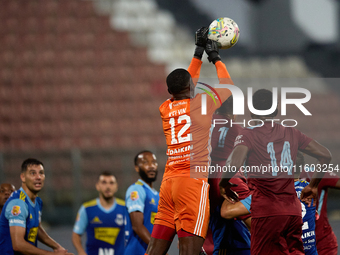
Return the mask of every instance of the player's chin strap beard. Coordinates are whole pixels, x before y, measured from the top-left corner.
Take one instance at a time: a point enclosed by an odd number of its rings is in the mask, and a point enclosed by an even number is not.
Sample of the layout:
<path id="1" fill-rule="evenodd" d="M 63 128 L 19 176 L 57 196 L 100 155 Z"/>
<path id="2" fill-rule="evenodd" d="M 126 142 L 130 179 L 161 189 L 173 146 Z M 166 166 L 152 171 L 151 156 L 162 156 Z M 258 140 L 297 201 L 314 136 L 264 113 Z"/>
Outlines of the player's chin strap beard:
<path id="1" fill-rule="evenodd" d="M 145 172 L 139 168 L 139 174 L 142 180 L 143 180 L 147 183 L 151 183 L 155 181 L 157 178 L 157 173 L 158 175 L 157 171 L 155 177 L 151 178 L 149 178 Z"/>

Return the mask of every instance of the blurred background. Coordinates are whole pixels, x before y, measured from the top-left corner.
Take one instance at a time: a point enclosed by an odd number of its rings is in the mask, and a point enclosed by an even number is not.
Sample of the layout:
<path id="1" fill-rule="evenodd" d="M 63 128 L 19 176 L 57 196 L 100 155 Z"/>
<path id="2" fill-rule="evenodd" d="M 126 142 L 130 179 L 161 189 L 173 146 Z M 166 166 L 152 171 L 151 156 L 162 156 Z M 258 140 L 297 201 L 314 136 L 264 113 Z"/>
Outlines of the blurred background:
<path id="1" fill-rule="evenodd" d="M 0 182 L 9 182 L 20 188 L 20 164 L 28 157 L 36 157 L 46 165 L 46 184 L 40 195 L 44 201 L 43 220 L 51 235 L 71 251 L 70 237 L 76 213 L 82 203 L 97 196 L 94 185 L 100 172 L 107 170 L 115 172 L 119 185 L 117 197 L 124 198 L 127 187 L 139 179 L 134 170 L 133 158 L 140 150 L 151 149 L 158 157 L 160 174 L 155 186 L 159 189 L 166 158 L 166 147 L 158 106 L 169 97 L 165 82 L 166 75 L 172 70 L 179 67 L 187 68 L 194 52 L 194 33 L 200 26 L 207 26 L 217 17 L 228 17 L 234 19 L 240 27 L 240 39 L 235 47 L 220 52 L 236 85 L 246 92 L 246 88 L 301 87 L 311 90 L 312 98 L 305 106 L 314 116 L 306 117 L 295 107 L 288 107 L 288 118 L 298 120 L 300 130 L 329 148 L 333 155 L 333 164 L 339 164 L 340 140 L 340 88 L 338 79 L 340 67 L 340 6 L 337 0 L 262 0 L 172 0 L 1 0 L 0 7 Z M 332 190 L 330 194 L 328 204 L 330 220 L 336 234 L 340 237 L 340 217 L 339 192 Z M 216 78 L 215 68 L 205 58 L 201 73 L 202 78 Z"/>

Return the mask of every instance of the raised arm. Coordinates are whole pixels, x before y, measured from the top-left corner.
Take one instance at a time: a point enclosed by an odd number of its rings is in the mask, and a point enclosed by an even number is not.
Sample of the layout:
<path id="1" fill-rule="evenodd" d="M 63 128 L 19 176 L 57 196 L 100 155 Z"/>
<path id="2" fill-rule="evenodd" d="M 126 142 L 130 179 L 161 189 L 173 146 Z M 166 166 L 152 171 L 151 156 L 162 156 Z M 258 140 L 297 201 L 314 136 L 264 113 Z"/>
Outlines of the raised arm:
<path id="1" fill-rule="evenodd" d="M 195 36 L 195 46 L 196 44 L 194 55 L 188 68 L 188 72 L 189 72 L 192 78 L 195 86 L 199 78 L 202 62 L 201 60 L 205 49 L 209 28 L 205 27 L 202 27 L 196 31 Z"/>

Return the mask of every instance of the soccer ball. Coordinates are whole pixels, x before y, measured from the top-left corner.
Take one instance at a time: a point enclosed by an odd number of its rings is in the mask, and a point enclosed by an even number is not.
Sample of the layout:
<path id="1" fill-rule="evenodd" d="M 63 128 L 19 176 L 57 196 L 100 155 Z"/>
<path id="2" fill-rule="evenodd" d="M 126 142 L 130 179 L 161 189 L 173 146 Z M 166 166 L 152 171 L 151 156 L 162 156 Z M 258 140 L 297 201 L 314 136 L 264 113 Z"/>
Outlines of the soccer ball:
<path id="1" fill-rule="evenodd" d="M 226 49 L 230 48 L 236 44 L 238 40 L 240 32 L 238 26 L 235 21 L 229 18 L 225 17 L 223 18 L 219 18 L 215 20 L 210 24 L 209 29 L 208 38 L 212 40 L 217 42 L 220 49 Z"/>

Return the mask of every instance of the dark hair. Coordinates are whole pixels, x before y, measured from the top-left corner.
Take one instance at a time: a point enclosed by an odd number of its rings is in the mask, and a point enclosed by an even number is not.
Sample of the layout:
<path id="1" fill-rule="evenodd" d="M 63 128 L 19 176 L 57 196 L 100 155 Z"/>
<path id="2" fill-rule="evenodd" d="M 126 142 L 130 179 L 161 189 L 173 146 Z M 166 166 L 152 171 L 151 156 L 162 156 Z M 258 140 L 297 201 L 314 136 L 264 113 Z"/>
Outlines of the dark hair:
<path id="1" fill-rule="evenodd" d="M 220 106 L 221 107 L 217 109 L 217 113 L 222 114 L 234 115 L 233 114 L 233 97 L 232 95 Z"/>
<path id="2" fill-rule="evenodd" d="M 115 178 L 115 176 L 112 172 L 108 171 L 105 171 L 101 172 L 98 176 L 98 181 L 100 177 L 101 176 L 114 176 Z"/>
<path id="3" fill-rule="evenodd" d="M 169 74 L 166 79 L 167 86 L 170 93 L 175 94 L 180 93 L 184 89 L 190 86 L 190 80 L 191 76 L 189 72 L 187 70 L 180 68 L 181 69 L 176 69 Z"/>
<path id="4" fill-rule="evenodd" d="M 135 156 L 134 161 L 135 166 L 139 165 L 138 164 L 137 160 L 138 162 L 138 157 L 140 154 L 147 153 L 155 154 L 148 150 L 144 150 L 140 152 Z"/>
<path id="5" fill-rule="evenodd" d="M 273 93 L 270 91 L 266 89 L 259 89 L 261 90 L 257 90 L 253 95 L 253 105 L 255 109 L 260 110 L 267 110 L 271 108 L 273 103 Z M 266 116 L 272 117 L 274 117 L 277 115 L 278 111 L 278 109 L 276 105 L 276 110 L 271 114 Z"/>
<path id="6" fill-rule="evenodd" d="M 22 173 L 26 171 L 28 167 L 28 166 L 33 165 L 40 165 L 44 166 L 42 162 L 36 159 L 32 158 L 29 158 L 25 160 L 24 161 L 21 166 L 21 171 Z"/>

